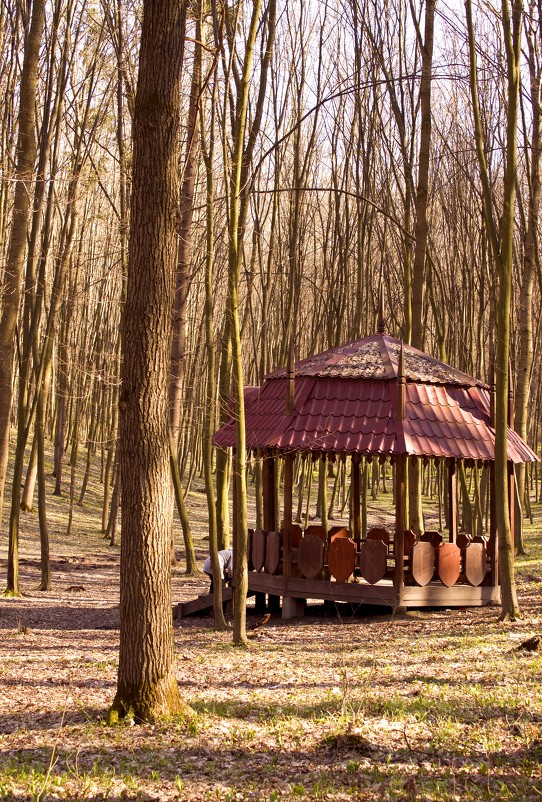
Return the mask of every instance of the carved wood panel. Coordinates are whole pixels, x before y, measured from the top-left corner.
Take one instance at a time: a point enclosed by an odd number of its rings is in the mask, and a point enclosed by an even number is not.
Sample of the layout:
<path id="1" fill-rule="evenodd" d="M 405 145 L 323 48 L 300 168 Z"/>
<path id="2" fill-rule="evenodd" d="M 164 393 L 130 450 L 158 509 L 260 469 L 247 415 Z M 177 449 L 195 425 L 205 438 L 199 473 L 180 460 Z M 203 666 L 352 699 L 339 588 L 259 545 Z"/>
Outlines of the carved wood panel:
<path id="1" fill-rule="evenodd" d="M 308 579 L 313 579 L 318 577 L 324 567 L 324 552 L 325 548 L 324 543 L 319 536 L 307 535 L 299 542 L 298 566 L 303 576 Z"/>
<path id="2" fill-rule="evenodd" d="M 356 560 L 356 547 L 355 543 L 352 539 L 336 538 L 330 545 L 328 551 L 328 564 L 331 575 L 339 582 L 346 582 L 354 571 Z"/>
<path id="3" fill-rule="evenodd" d="M 265 567 L 266 573 L 273 574 L 278 573 L 281 560 L 281 537 L 280 532 L 272 531 L 267 534 L 266 546 Z"/>
<path id="4" fill-rule="evenodd" d="M 443 584 L 449 587 L 456 583 L 460 575 L 460 563 L 461 551 L 454 543 L 443 543 L 436 549 L 437 557 L 437 567 L 438 575 Z"/>
<path id="5" fill-rule="evenodd" d="M 255 530 L 252 541 L 252 561 L 255 571 L 261 571 L 265 565 L 266 541 L 267 533 L 263 530 Z"/>
<path id="6" fill-rule="evenodd" d="M 464 551 L 464 574 L 469 584 L 473 586 L 480 586 L 485 577 L 487 569 L 487 554 L 483 543 L 473 542 Z"/>
<path id="7" fill-rule="evenodd" d="M 435 551 L 432 545 L 429 541 L 420 541 L 412 547 L 411 558 L 411 574 L 416 585 L 421 586 L 427 585 L 433 577 L 435 561 Z"/>
<path id="8" fill-rule="evenodd" d="M 361 544 L 359 562 L 362 577 L 370 584 L 374 584 L 384 578 L 387 567 L 387 556 L 388 550 L 386 544 L 379 539 L 368 540 Z"/>

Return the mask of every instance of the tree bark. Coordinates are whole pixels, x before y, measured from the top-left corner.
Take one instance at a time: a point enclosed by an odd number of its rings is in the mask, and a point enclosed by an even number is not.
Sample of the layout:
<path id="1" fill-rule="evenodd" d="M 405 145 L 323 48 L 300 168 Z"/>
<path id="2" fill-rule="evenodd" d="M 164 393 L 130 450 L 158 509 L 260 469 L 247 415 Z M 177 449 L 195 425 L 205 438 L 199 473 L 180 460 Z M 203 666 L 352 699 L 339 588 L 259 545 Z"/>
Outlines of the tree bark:
<path id="1" fill-rule="evenodd" d="M 470 84 L 475 130 L 476 147 L 481 179 L 485 221 L 488 231 L 493 259 L 497 269 L 499 283 L 498 289 L 496 325 L 497 340 L 496 355 L 495 431 L 495 511 L 499 542 L 499 568 L 502 602 L 501 619 L 517 618 L 520 613 L 514 574 L 514 553 L 509 512 L 509 469 L 507 455 L 507 442 L 510 336 L 510 320 L 512 283 L 515 185 L 517 177 L 517 128 L 520 72 L 519 68 L 522 7 L 521 0 L 513 0 L 512 18 L 507 0 L 503 0 L 501 8 L 503 38 L 506 54 L 507 97 L 505 163 L 502 196 L 502 217 L 497 226 L 493 201 L 493 190 L 489 181 L 478 97 L 476 53 L 471 0 L 466 0 L 466 5 L 470 61 Z"/>
<path id="2" fill-rule="evenodd" d="M 10 419 L 13 395 L 13 380 L 15 345 L 15 336 L 22 286 L 27 238 L 33 192 L 33 173 L 37 153 L 35 129 L 35 103 L 40 45 L 43 31 L 45 15 L 45 0 L 34 0 L 29 31 L 26 38 L 20 88 L 19 124 L 15 172 L 16 178 L 12 222 L 2 297 L 2 312 L 0 318 L 0 522 L 2 517 L 3 501 L 9 450 Z M 8 590 L 18 593 L 18 569 L 15 565 L 18 557 L 18 545 L 12 544 L 15 551 L 12 557 L 13 575 L 8 578 Z"/>
<path id="3" fill-rule="evenodd" d="M 186 7 L 177 0 L 146 0 L 144 4 L 138 82 L 134 119 L 132 204 L 129 245 L 127 294 L 123 333 L 122 388 L 119 405 L 119 446 L 123 513 L 122 520 L 120 599 L 120 644 L 117 692 L 109 714 L 110 723 L 127 715 L 137 721 L 157 720 L 189 711 L 179 692 L 174 667 L 170 553 L 169 542 L 171 524 L 170 439 L 168 386 L 171 354 L 171 311 L 173 306 L 177 245 L 179 135 Z"/>

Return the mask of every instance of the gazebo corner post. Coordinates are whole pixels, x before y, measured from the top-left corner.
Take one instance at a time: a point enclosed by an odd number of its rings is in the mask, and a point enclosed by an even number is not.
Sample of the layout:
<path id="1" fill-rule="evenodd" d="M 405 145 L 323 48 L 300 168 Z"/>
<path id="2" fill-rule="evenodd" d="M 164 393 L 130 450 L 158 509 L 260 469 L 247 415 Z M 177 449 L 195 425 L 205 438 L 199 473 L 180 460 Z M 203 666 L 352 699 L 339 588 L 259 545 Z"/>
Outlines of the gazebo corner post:
<path id="1" fill-rule="evenodd" d="M 496 506 L 495 479 L 495 460 L 491 460 L 489 470 L 489 512 L 490 520 L 488 550 L 490 567 L 490 571 L 487 580 L 492 587 L 496 587 L 500 584 L 499 577 L 499 549 Z M 490 354 L 489 375 L 488 379 L 489 387 L 490 409 L 490 427 L 495 428 L 496 393 L 495 376 L 495 356 L 493 342 L 490 345 Z M 508 418 L 510 414 L 510 408 L 508 408 Z"/>
<path id="2" fill-rule="evenodd" d="M 291 551 L 292 529 L 293 507 L 293 487 L 294 455 L 291 451 L 284 455 L 284 510 L 283 533 L 283 574 L 285 582 L 285 591 L 287 588 L 287 581 L 291 575 Z"/>
<path id="3" fill-rule="evenodd" d="M 282 619 L 289 619 L 303 616 L 305 612 L 305 600 L 288 595 L 288 582 L 291 575 L 291 557 L 293 494 L 294 452 L 289 452 L 284 455 L 284 509 L 283 532 L 283 586 Z"/>
<path id="4" fill-rule="evenodd" d="M 361 516 L 360 493 L 360 454 L 353 454 L 351 458 L 351 488 L 352 510 L 352 520 L 353 538 L 358 547 L 361 541 Z"/>
<path id="5" fill-rule="evenodd" d="M 447 471 L 448 495 L 448 512 L 449 534 L 449 542 L 455 544 L 457 539 L 458 508 L 457 507 L 457 461 L 454 457 L 448 460 Z"/>
<path id="6" fill-rule="evenodd" d="M 508 481 L 508 507 L 510 526 L 510 530 L 512 534 L 512 540 L 513 544 L 517 544 L 516 532 L 515 528 L 516 524 L 516 498 L 515 477 L 514 464 L 510 459 L 507 463 Z M 515 562 L 515 547 L 512 550 L 512 561 Z"/>
<path id="7" fill-rule="evenodd" d="M 265 531 L 272 531 L 276 530 L 277 519 L 275 499 L 275 459 L 271 452 L 267 451 L 263 456 L 262 473 L 263 484 L 262 488 L 263 496 L 263 527 Z"/>
<path id="8" fill-rule="evenodd" d="M 489 527 L 489 531 L 488 552 L 490 569 L 487 581 L 491 587 L 496 587 L 500 584 L 499 579 L 499 553 L 498 534 L 496 514 L 495 493 L 495 463 L 492 461 L 489 468 L 489 516 L 490 520 Z"/>
<path id="9" fill-rule="evenodd" d="M 239 554 L 239 542 L 238 503 L 237 499 L 238 485 L 238 471 L 236 450 L 234 447 L 232 450 L 232 537 L 232 564 L 233 588 L 237 582 L 237 573 Z M 232 609 L 234 606 L 234 598 L 232 598 Z"/>
<path id="10" fill-rule="evenodd" d="M 403 599 L 404 579 L 404 541 L 405 519 L 405 507 L 407 455 L 405 454 L 398 454 L 395 458 L 395 475 L 396 497 L 395 520 L 394 556 L 395 560 L 394 581 L 394 586 L 396 594 L 396 604 L 395 611 L 398 612 L 404 611 Z"/>

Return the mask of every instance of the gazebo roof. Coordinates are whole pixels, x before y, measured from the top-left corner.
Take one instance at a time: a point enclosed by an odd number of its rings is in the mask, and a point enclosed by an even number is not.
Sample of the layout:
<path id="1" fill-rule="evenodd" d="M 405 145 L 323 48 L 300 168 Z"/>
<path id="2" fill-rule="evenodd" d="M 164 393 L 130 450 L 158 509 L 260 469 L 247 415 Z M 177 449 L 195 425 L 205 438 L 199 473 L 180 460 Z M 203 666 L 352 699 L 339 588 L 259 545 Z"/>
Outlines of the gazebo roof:
<path id="1" fill-rule="evenodd" d="M 417 349 L 405 344 L 387 334 L 376 334 L 351 343 L 336 347 L 304 359 L 295 365 L 296 377 L 310 377 L 360 379 L 379 381 L 397 379 L 398 375 L 400 349 L 403 344 L 405 377 L 409 381 L 434 384 L 487 387 L 485 384 Z M 286 369 L 280 369 L 268 375 L 267 379 L 286 377 Z"/>
<path id="2" fill-rule="evenodd" d="M 487 385 L 410 346 L 404 345 L 405 405 L 404 419 L 399 416 L 399 383 L 398 378 L 401 341 L 384 334 L 377 334 L 305 359 L 295 365 L 295 387 L 293 411 L 288 412 L 286 402 L 288 378 L 285 368 L 267 375 L 259 391 L 252 388 L 245 395 L 246 439 L 247 448 L 292 451 L 391 456 L 401 454 L 421 456 L 483 460 L 494 460 L 494 430 L 490 424 L 490 399 Z M 510 428 L 508 434 L 508 459 L 515 463 L 535 461 L 538 457 Z M 214 444 L 225 447 L 235 445 L 235 422 L 231 419 L 215 433 Z"/>

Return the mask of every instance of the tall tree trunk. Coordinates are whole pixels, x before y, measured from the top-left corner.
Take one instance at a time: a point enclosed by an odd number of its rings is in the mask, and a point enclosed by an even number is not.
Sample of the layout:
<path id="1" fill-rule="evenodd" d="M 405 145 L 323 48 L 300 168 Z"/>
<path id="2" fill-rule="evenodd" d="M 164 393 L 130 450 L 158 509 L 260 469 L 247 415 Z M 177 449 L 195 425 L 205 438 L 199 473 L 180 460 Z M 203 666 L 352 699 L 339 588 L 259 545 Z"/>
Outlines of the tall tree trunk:
<path id="1" fill-rule="evenodd" d="M 541 81 L 540 68 L 536 56 L 540 46 L 536 39 L 540 34 L 541 17 L 536 27 L 535 3 L 531 0 L 526 21 L 526 33 L 530 86 L 530 107 L 532 132 L 528 191 L 529 189 L 527 218 L 524 239 L 523 273 L 520 294 L 519 349 L 519 362 L 517 374 L 515 416 L 515 429 L 523 440 L 527 440 L 533 361 L 533 288 L 537 261 L 539 257 L 537 230 L 540 202 L 540 167 L 542 143 L 541 138 Z M 519 553 L 524 553 L 523 536 L 523 510 L 527 507 L 526 500 L 529 491 L 525 479 L 526 475 L 525 464 L 517 465 L 517 486 L 521 513 L 516 520 L 516 547 Z M 526 149 L 528 149 L 527 139 L 528 133 L 524 131 Z M 538 14 L 542 12 L 538 3 Z"/>
<path id="2" fill-rule="evenodd" d="M 234 461 L 236 505 L 236 529 L 237 545 L 235 570 L 234 623 L 233 639 L 236 645 L 247 644 L 246 627 L 246 598 L 248 587 L 248 518 L 246 488 L 246 445 L 243 365 L 239 317 L 239 287 L 240 273 L 243 257 L 243 210 L 241 198 L 244 189 L 243 178 L 246 154 L 244 149 L 247 120 L 250 76 L 261 7 L 261 0 L 254 0 L 242 72 L 239 82 L 233 136 L 233 151 L 231 163 L 228 234 L 228 310 L 231 337 L 234 409 L 236 424 L 236 452 Z"/>
<path id="3" fill-rule="evenodd" d="M 497 337 L 496 360 L 495 433 L 495 509 L 499 542 L 499 566 L 502 600 L 501 619 L 516 618 L 520 613 L 514 574 L 514 552 L 509 512 L 509 469 L 507 455 L 507 438 L 510 342 L 510 319 L 512 280 L 515 187 L 517 176 L 517 128 L 520 73 L 519 68 L 522 7 L 521 0 L 513 0 L 511 18 L 508 0 L 502 0 L 501 12 L 503 37 L 506 54 L 507 99 L 506 128 L 506 153 L 502 195 L 502 216 L 498 226 L 496 222 L 491 186 L 489 181 L 478 97 L 476 53 L 471 0 L 466 0 L 467 22 L 469 38 L 470 70 L 470 84 L 474 119 L 476 146 L 483 192 L 484 216 L 489 235 L 493 259 L 497 268 L 499 283 L 498 289 L 496 331 Z"/>
<path id="4" fill-rule="evenodd" d="M 119 405 L 119 444 L 123 515 L 122 520 L 120 601 L 120 642 L 117 692 L 108 717 L 111 722 L 126 714 L 137 720 L 156 720 L 189 710 L 179 694 L 174 662 L 169 538 L 171 525 L 170 436 L 168 386 L 171 355 L 171 313 L 174 295 L 177 242 L 179 136 L 186 5 L 175 0 L 145 0 L 144 5 L 133 135 L 133 174 L 127 292 L 123 332 L 122 388 Z"/>
<path id="5" fill-rule="evenodd" d="M 45 0 L 34 0 L 29 30 L 26 37 L 20 88 L 19 124 L 15 172 L 16 178 L 12 222 L 2 297 L 2 310 L 0 318 L 0 522 L 2 518 L 3 500 L 9 449 L 10 420 L 13 394 L 14 362 L 16 329 L 22 285 L 33 188 L 33 174 L 36 157 L 35 108 L 39 54 L 45 16 Z M 18 544 L 11 544 L 14 551 L 8 572 L 8 591 L 19 593 L 17 558 Z"/>

